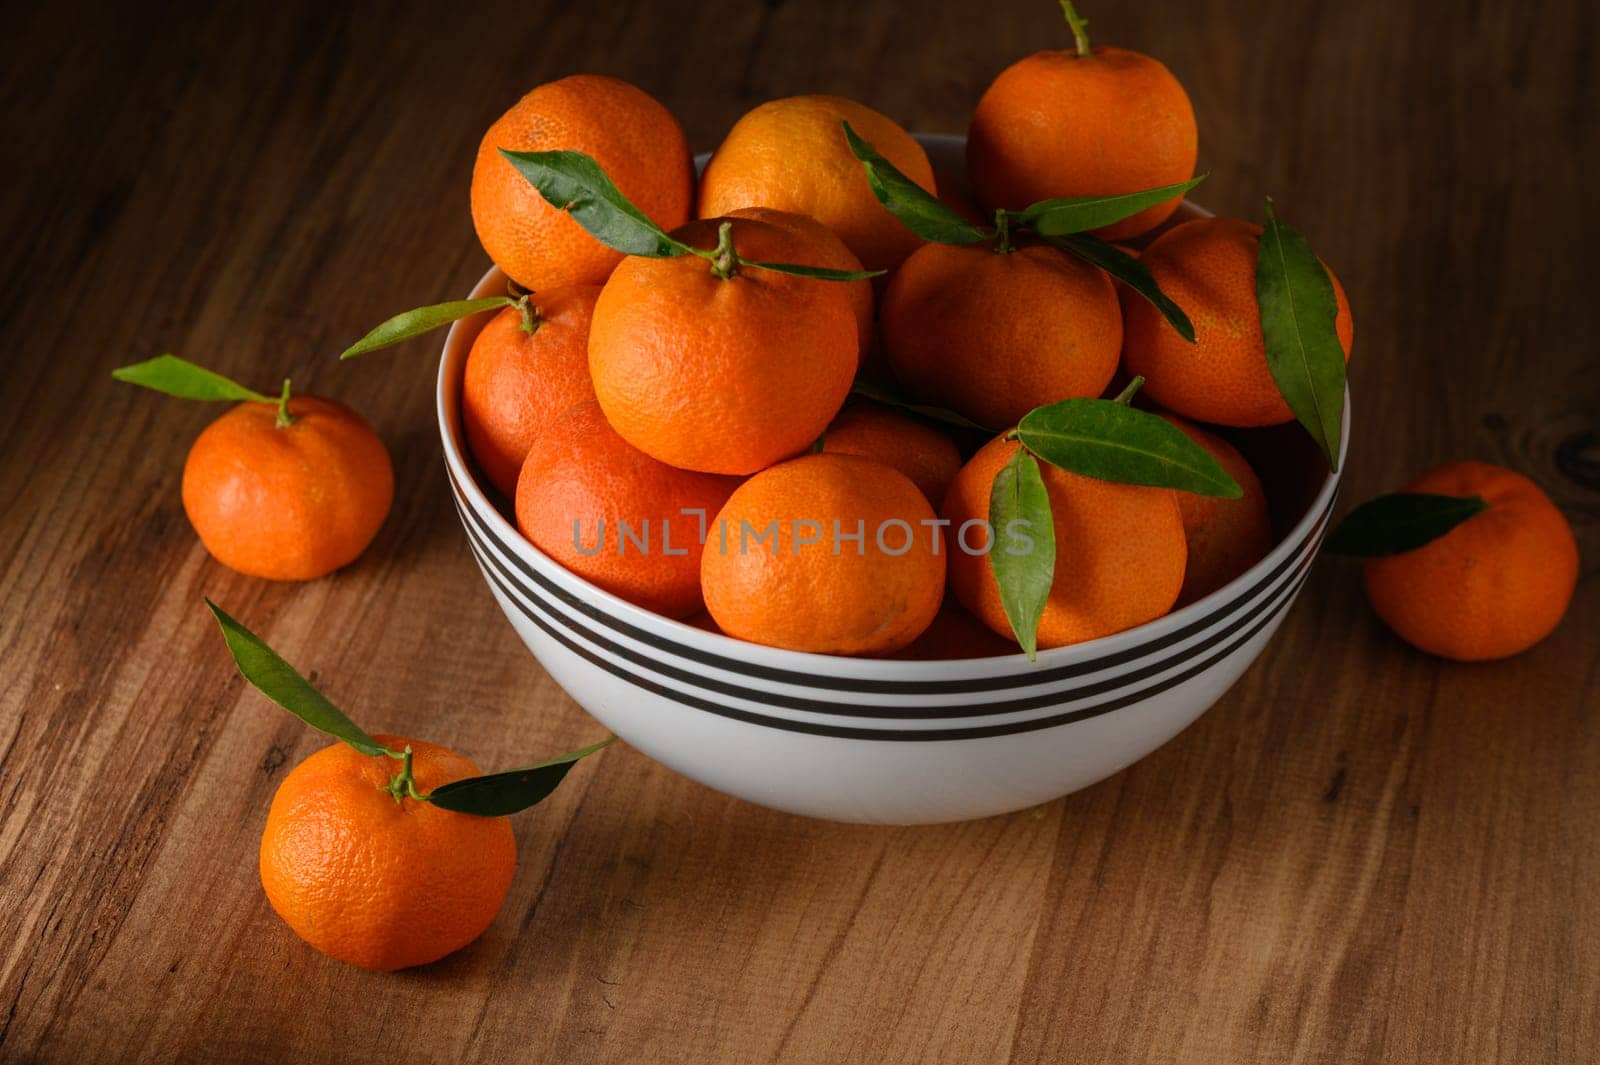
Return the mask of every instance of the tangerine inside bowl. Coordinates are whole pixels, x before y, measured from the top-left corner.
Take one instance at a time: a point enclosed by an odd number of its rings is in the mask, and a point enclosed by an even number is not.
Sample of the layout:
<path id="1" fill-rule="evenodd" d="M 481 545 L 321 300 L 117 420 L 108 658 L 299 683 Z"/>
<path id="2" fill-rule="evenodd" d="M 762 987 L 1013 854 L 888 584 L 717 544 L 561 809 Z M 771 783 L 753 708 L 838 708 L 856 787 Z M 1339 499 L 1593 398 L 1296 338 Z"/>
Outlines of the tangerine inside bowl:
<path id="1" fill-rule="evenodd" d="M 934 823 L 990 816 L 1036 805 L 1096 783 L 1158 748 L 1215 703 L 1261 653 L 1295 599 L 1321 546 L 1340 481 L 1295 424 L 1233 437 L 1260 474 L 1272 505 L 1277 543 L 1259 563 L 1213 594 L 1151 622 L 1099 639 L 1040 652 L 1034 663 L 1023 655 L 920 661 L 827 656 L 751 644 L 646 611 L 572 574 L 520 536 L 508 509 L 474 468 L 461 427 L 460 396 L 465 359 L 489 312 L 457 322 L 446 338 L 437 381 L 436 407 L 449 483 L 464 531 L 488 587 L 521 639 L 564 690 L 600 722 L 648 756 L 711 788 L 776 809 L 833 820 L 895 824 Z M 919 135 L 940 175 L 963 171 L 964 138 L 951 136 Z M 476 285 L 472 297 L 505 293 L 505 276 L 493 268 Z M 1175 221 L 1206 214 L 1185 202 Z M 1348 443 L 1350 411 L 1347 395 L 1342 442 Z"/>

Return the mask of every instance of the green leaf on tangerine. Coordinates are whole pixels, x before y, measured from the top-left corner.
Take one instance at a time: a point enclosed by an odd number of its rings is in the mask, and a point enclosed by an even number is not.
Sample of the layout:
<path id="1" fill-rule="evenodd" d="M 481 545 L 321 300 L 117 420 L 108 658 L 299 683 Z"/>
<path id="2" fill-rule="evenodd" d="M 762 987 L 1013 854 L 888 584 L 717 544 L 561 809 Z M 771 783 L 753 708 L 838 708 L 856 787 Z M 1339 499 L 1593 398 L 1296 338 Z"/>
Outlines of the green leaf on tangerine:
<path id="1" fill-rule="evenodd" d="M 760 262 L 741 258 L 737 261 L 743 266 L 809 278 L 835 282 L 852 282 L 865 280 L 884 275 L 888 271 L 882 270 L 849 271 L 798 264 Z"/>
<path id="2" fill-rule="evenodd" d="M 509 296 L 496 296 L 487 298 L 452 301 L 416 308 L 396 315 L 380 324 L 342 353 L 339 359 L 348 359 L 390 346 L 436 329 L 477 313 L 516 305 L 517 301 Z"/>
<path id="3" fill-rule="evenodd" d="M 422 798 L 442 808 L 481 816 L 499 816 L 508 815 L 537 804 L 554 791 L 576 761 L 609 745 L 617 738 L 613 735 L 602 741 L 536 765 L 459 780 L 436 788 Z"/>
<path id="4" fill-rule="evenodd" d="M 1043 236 L 1061 236 L 1083 232 L 1108 226 L 1149 208 L 1185 194 L 1203 181 L 1208 175 L 1202 174 L 1187 181 L 1126 194 L 1070 197 L 1043 200 L 1011 215 L 1016 222 L 1032 228 Z"/>
<path id="5" fill-rule="evenodd" d="M 111 375 L 117 380 L 134 384 L 176 397 L 204 401 L 245 401 L 277 403 L 278 397 L 268 396 L 245 387 L 222 375 L 170 354 L 164 354 L 148 360 L 113 370 Z"/>
<path id="6" fill-rule="evenodd" d="M 622 193 L 594 159 L 583 153 L 570 150 L 523 152 L 501 149 L 500 153 L 530 182 L 552 206 L 567 213 L 601 243 L 621 253 L 647 257 L 673 257 L 696 251 L 666 233 Z"/>
<path id="7" fill-rule="evenodd" d="M 207 598 L 206 603 L 221 627 L 226 643 L 239 671 L 247 681 L 276 703 L 312 726 L 343 741 L 363 754 L 399 756 L 380 745 L 355 724 L 263 641 Z"/>
<path id="8" fill-rule="evenodd" d="M 970 244 L 992 237 L 992 230 L 973 224 L 909 178 L 856 134 L 847 121 L 842 126 L 851 151 L 864 166 L 869 186 L 880 203 L 903 224 L 925 240 L 950 244 Z"/>
<path id="9" fill-rule="evenodd" d="M 1111 400 L 1070 399 L 1034 409 L 1021 419 L 1016 434 L 1024 446 L 1043 460 L 1068 471 L 1108 481 L 1174 489 L 1223 498 L 1240 498 L 1242 489 L 1208 452 L 1175 426 L 1160 417 Z"/>
<path id="10" fill-rule="evenodd" d="M 1114 278 L 1130 287 L 1154 306 L 1183 339 L 1193 343 L 1196 337 L 1192 323 L 1181 307 L 1164 294 L 1149 271 L 1138 259 L 1086 232 L 1046 238 L 1049 243 L 1076 256 L 1105 271 Z"/>
<path id="11" fill-rule="evenodd" d="M 992 485 L 989 505 L 990 539 L 988 561 L 998 585 L 1002 605 L 1019 644 L 1031 661 L 1037 657 L 1037 628 L 1055 577 L 1056 554 L 1052 511 L 1039 466 L 1026 448 L 1020 448 L 997 474 Z"/>
<path id="12" fill-rule="evenodd" d="M 1337 304 L 1330 276 L 1301 234 L 1277 220 L 1270 197 L 1267 202 L 1265 226 L 1259 242 L 1256 275 L 1256 293 L 1268 367 L 1286 403 L 1324 454 L 1331 468 L 1337 471 L 1346 376 L 1345 356 L 1336 331 Z"/>
<path id="13" fill-rule="evenodd" d="M 1367 557 L 1389 556 L 1415 550 L 1443 536 L 1457 526 L 1489 508 L 1489 504 L 1479 496 L 1463 497 L 1434 494 L 1401 492 L 1379 496 L 1362 504 L 1350 512 L 1326 539 L 1325 546 L 1330 553 Z"/>

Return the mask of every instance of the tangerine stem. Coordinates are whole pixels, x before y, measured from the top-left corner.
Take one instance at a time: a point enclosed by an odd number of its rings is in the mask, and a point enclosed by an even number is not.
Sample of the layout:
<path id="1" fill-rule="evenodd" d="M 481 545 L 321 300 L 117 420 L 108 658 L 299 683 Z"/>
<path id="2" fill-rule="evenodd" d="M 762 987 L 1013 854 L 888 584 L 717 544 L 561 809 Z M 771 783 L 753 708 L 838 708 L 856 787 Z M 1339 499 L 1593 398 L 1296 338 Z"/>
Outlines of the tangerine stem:
<path id="1" fill-rule="evenodd" d="M 1011 213 L 1004 209 L 998 209 L 995 214 L 995 235 L 996 245 L 995 250 L 997 254 L 1008 254 L 1014 250 L 1010 240 L 1010 227 Z"/>
<path id="2" fill-rule="evenodd" d="M 1130 405 L 1133 398 L 1145 382 L 1145 378 L 1141 376 L 1135 376 L 1121 392 L 1114 398 L 1114 402 L 1124 405 Z"/>
<path id="3" fill-rule="evenodd" d="M 416 791 L 413 775 L 413 748 L 408 744 L 399 756 L 403 762 L 401 771 L 392 778 L 388 786 L 382 789 L 388 792 L 399 804 L 407 797 L 417 800 L 426 799 Z M 394 752 L 385 752 L 392 756 Z"/>
<path id="4" fill-rule="evenodd" d="M 734 248 L 731 231 L 732 221 L 723 221 L 718 228 L 718 243 L 711 256 L 713 275 L 723 280 L 732 279 L 738 272 L 738 259 Z"/>
<path id="5" fill-rule="evenodd" d="M 543 323 L 540 309 L 530 303 L 532 293 L 526 293 L 513 303 L 519 310 L 521 317 L 521 328 L 524 333 L 531 335 L 536 332 Z"/>
<path id="6" fill-rule="evenodd" d="M 1070 0 L 1060 0 L 1060 6 L 1074 36 L 1076 44 L 1076 53 L 1079 58 L 1085 58 L 1091 56 L 1091 49 L 1090 40 L 1087 32 L 1088 20 L 1084 19 L 1079 16 Z"/>
<path id="7" fill-rule="evenodd" d="M 289 412 L 290 386 L 290 379 L 286 378 L 283 383 L 282 389 L 277 406 L 276 427 L 285 428 L 293 424 L 296 418 Z"/>

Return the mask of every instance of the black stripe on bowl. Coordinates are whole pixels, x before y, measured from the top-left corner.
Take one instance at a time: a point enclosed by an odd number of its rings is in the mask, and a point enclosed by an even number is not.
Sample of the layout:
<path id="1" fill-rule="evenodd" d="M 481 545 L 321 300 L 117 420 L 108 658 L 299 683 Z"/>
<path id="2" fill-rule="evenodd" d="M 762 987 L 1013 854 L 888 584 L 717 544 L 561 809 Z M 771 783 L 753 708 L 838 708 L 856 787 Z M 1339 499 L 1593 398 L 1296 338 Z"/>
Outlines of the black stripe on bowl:
<path id="1" fill-rule="evenodd" d="M 504 597 L 549 637 L 588 662 L 637 687 L 684 706 L 727 718 L 779 730 L 842 738 L 895 741 L 947 741 L 1010 735 L 1061 726 L 1123 709 L 1160 694 L 1195 677 L 1243 647 L 1286 609 L 1309 574 L 1309 556 L 1296 570 L 1294 579 L 1268 610 L 1237 637 L 1182 671 L 1136 691 L 1127 692 L 1105 702 L 1044 717 L 986 725 L 938 728 L 894 728 L 854 726 L 775 717 L 718 702 L 666 685 L 630 670 L 597 653 L 523 603 L 501 579 L 497 571 L 485 560 L 478 542 L 470 545 L 485 574 Z"/>
<path id="2" fill-rule="evenodd" d="M 747 662 L 692 647 L 627 623 L 555 583 L 520 556 L 474 511 L 455 475 L 446 469 L 464 527 L 494 546 L 499 556 L 531 583 L 608 630 L 653 648 L 701 665 L 749 677 L 807 688 L 870 694 L 909 695 L 958 694 L 1034 686 L 1077 677 L 1130 663 L 1190 639 L 1234 614 L 1282 576 L 1321 532 L 1337 499 L 1336 489 L 1308 529 L 1274 568 L 1258 577 L 1249 587 L 1182 627 L 1132 647 L 1084 661 L 993 677 L 907 680 L 818 675 Z"/>
<path id="3" fill-rule="evenodd" d="M 1182 650 L 1139 669 L 1071 688 L 1054 690 L 1011 700 L 931 707 L 906 707 L 840 704 L 744 686 L 683 669 L 611 639 L 593 629 L 524 582 L 497 558 L 472 527 L 467 528 L 470 545 L 485 574 L 519 611 L 569 648 L 580 642 L 655 674 L 685 684 L 700 696 L 726 697 L 813 714 L 884 719 L 941 719 L 1012 714 L 1126 690 L 1134 684 L 1180 666 L 1242 630 L 1259 631 L 1251 622 L 1276 615 L 1299 585 L 1298 579 L 1315 553 L 1309 555 L 1266 596 L 1211 635 L 1206 645 Z M 1326 525 L 1326 513 L 1312 532 L 1317 536 Z M 682 699 L 687 693 L 675 688 L 672 697 Z"/>

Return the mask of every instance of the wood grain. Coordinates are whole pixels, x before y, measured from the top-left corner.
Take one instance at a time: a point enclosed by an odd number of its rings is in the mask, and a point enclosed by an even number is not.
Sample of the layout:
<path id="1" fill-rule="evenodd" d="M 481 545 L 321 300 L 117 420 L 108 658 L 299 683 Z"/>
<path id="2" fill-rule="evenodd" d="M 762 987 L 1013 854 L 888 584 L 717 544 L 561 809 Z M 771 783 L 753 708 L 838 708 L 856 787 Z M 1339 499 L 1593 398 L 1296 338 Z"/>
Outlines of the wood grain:
<path id="1" fill-rule="evenodd" d="M 867 100 L 916 130 L 959 132 L 986 80 L 1017 55 L 1063 42 L 1055 5 L 1041 0 L 559 4 L 473 5 L 42 5 L 9 15 L 0 89 L 8 141 L 0 204 L 7 348 L 0 393 L 0 1060 L 249 1061 L 1580 1062 L 1600 1046 L 1600 594 L 1600 374 L 1596 374 L 1597 13 L 1591 4 L 1086 3 L 1098 37 L 1161 55 L 1191 90 L 1201 121 L 1207 205 L 1254 217 L 1266 192 L 1339 272 L 1356 311 L 1355 429 L 1346 500 L 1392 487 L 1439 460 L 1469 455 L 1516 466 L 1540 481 L 1575 522 L 1584 578 L 1565 625 L 1531 653 L 1492 666 L 1450 666 L 1408 651 L 1369 616 L 1349 565 L 1325 562 L 1266 655 L 1211 713 L 1158 753 L 1095 788 L 1018 816 L 940 828 L 885 830 L 802 821 L 721 797 L 619 747 L 578 768 L 551 802 L 515 819 L 522 861 L 506 910 L 479 944 L 426 970 L 379 977 L 336 964 L 302 946 L 268 909 L 255 877 L 255 844 L 274 786 L 319 740 L 240 683 L 199 600 L 207 593 L 254 626 L 370 728 L 428 736 L 498 767 L 580 744 L 598 731 L 522 649 L 480 581 L 447 500 L 431 413 L 432 343 L 341 367 L 332 355 L 389 312 L 465 292 L 484 265 L 465 212 L 470 158 L 482 128 L 529 85 L 581 68 L 627 76 L 671 105 L 701 150 L 760 99 L 823 90 Z M 108 369 L 167 349 L 266 386 L 284 375 L 364 409 L 392 447 L 400 486 L 393 516 L 361 562 L 326 581 L 286 587 L 245 579 L 210 562 L 183 520 L 176 484 L 186 446 L 213 412 L 112 384 Z"/>

